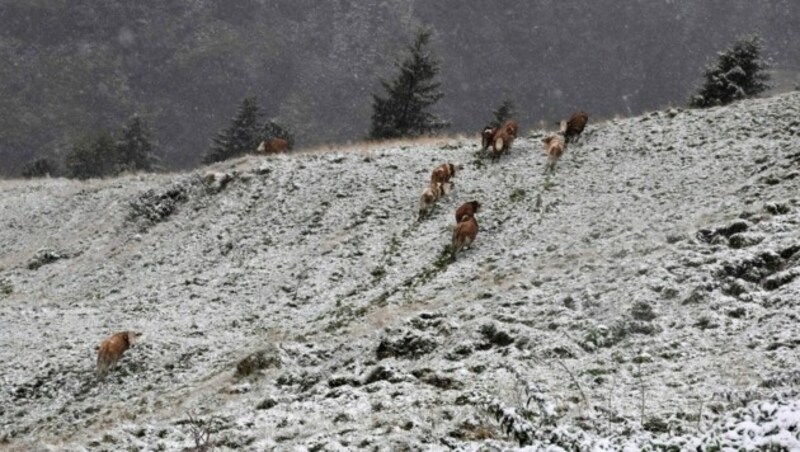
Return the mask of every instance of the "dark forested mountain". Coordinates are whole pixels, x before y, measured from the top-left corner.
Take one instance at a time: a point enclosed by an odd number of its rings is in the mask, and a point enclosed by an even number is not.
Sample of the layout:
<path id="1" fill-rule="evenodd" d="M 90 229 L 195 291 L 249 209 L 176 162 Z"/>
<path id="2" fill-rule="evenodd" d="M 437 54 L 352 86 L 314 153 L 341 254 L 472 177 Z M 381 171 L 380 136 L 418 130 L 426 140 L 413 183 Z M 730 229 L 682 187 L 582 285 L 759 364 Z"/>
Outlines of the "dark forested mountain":
<path id="1" fill-rule="evenodd" d="M 18 174 L 25 162 L 44 155 L 61 159 L 74 140 L 103 130 L 117 133 L 132 114 L 138 113 L 152 125 L 161 160 L 170 168 L 197 165 L 215 133 L 227 125 L 244 97 L 257 96 L 266 119 L 275 118 L 295 132 L 298 147 L 363 139 L 368 134 L 372 94 L 380 91 L 379 77 L 393 77 L 394 63 L 421 24 L 433 28 L 432 48 L 442 62 L 441 82 L 445 97 L 436 105 L 437 113 L 452 123 L 451 132 L 474 132 L 491 119 L 491 111 L 507 97 L 516 104 L 523 130 L 543 120 L 549 122 L 581 107 L 595 117 L 634 113 L 671 104 L 683 104 L 699 86 L 703 67 L 740 35 L 759 31 L 782 82 L 792 88 L 800 62 L 800 1 L 694 0 L 545 0 L 539 1 L 387 0 L 383 1 L 245 0 L 235 2 L 175 0 L 106 1 L 80 0 L 1 0 L 0 11 L 0 174 Z"/>

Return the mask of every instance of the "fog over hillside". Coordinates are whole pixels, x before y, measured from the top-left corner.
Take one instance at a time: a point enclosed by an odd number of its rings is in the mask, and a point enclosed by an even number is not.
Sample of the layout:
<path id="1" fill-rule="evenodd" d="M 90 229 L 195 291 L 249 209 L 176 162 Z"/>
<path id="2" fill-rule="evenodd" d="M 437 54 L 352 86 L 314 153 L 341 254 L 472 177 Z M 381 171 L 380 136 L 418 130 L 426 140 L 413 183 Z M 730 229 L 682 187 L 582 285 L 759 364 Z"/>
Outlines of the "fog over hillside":
<path id="1" fill-rule="evenodd" d="M 208 443 L 218 451 L 477 450 L 600 450 L 800 450 L 800 382 L 798 298 L 800 282 L 800 92 L 702 110 L 665 109 L 634 117 L 590 124 L 578 143 L 571 144 L 553 174 L 544 174 L 543 129 L 520 136 L 509 153 L 495 162 L 480 153 L 477 137 L 390 142 L 319 153 L 248 156 L 185 173 L 139 174 L 84 182 L 57 178 L 0 181 L 0 448 L 4 450 L 188 450 Z M 446 161 L 463 163 L 452 193 L 439 201 L 426 221 L 415 222 L 419 195 L 435 166 Z M 457 206 L 473 199 L 483 203 L 476 242 L 453 262 L 446 258 Z M 109 333 L 131 329 L 144 335 L 103 381 L 94 376 L 96 347 Z"/>
<path id="2" fill-rule="evenodd" d="M 61 157 L 74 140 L 100 129 L 116 131 L 133 112 L 150 118 L 165 164 L 172 169 L 196 165 L 217 130 L 226 126 L 244 95 L 257 94 L 267 114 L 294 129 L 299 147 L 361 140 L 368 132 L 373 93 L 380 93 L 379 77 L 392 77 L 393 63 L 421 24 L 434 28 L 433 50 L 442 60 L 441 82 L 445 96 L 435 108 L 452 123 L 451 131 L 474 133 L 490 118 L 490 112 L 507 96 L 516 103 L 523 130 L 561 117 L 580 107 L 596 118 L 635 114 L 670 104 L 681 105 L 699 86 L 702 68 L 738 36 L 758 31 L 764 35 L 767 54 L 775 64 L 781 90 L 798 84 L 800 4 L 793 0 L 757 1 L 744 0 L 520 1 L 487 2 L 454 0 L 430 1 L 389 0 L 378 2 L 301 0 L 216 2 L 176 0 L 110 1 L 72 0 L 6 0 L 0 3 L 0 156 L 0 175 L 18 174 L 22 164 L 37 156 Z"/>

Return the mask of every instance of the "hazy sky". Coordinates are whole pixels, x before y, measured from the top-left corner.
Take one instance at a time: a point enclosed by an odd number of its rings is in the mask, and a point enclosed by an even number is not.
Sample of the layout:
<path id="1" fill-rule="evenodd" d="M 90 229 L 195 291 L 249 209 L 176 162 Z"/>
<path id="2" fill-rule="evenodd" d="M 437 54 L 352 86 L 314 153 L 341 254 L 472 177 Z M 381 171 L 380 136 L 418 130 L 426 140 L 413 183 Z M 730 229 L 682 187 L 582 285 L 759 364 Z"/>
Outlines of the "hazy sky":
<path id="1" fill-rule="evenodd" d="M 776 65 L 776 82 L 784 88 L 800 84 L 797 74 L 800 67 L 800 2 L 793 0 L 645 0 L 539 1 L 387 0 L 379 2 L 290 0 L 283 1 L 197 2 L 182 0 L 37 1 L 7 0 L 0 5 L 0 52 L 7 63 L 0 70 L 0 172 L 10 173 L 35 156 L 49 155 L 59 159 L 74 140 L 100 129 L 116 132 L 133 112 L 149 117 L 168 166 L 196 165 L 215 133 L 229 123 L 244 95 L 258 95 L 267 118 L 275 118 L 295 131 L 298 147 L 361 140 L 369 129 L 373 93 L 382 93 L 377 78 L 395 75 L 394 63 L 420 24 L 435 29 L 432 50 L 441 60 L 443 98 L 435 109 L 452 123 L 451 132 L 478 132 L 505 96 L 516 102 L 523 131 L 560 118 L 581 107 L 594 118 L 625 115 L 682 103 L 699 87 L 703 67 L 738 36 L 758 31 L 765 36 L 766 53 Z"/>

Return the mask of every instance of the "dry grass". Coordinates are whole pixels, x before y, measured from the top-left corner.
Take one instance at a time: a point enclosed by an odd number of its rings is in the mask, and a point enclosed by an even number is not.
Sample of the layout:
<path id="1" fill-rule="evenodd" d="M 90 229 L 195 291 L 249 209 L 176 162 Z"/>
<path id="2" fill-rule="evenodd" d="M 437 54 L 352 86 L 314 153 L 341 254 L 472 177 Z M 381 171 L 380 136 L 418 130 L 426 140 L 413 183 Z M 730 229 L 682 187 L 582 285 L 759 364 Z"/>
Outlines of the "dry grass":
<path id="1" fill-rule="evenodd" d="M 473 135 L 455 134 L 456 135 L 445 134 L 433 136 L 425 136 L 413 138 L 402 138 L 378 141 L 373 140 L 353 143 L 337 144 L 327 144 L 305 149 L 300 149 L 293 154 L 308 155 L 319 155 L 333 152 L 342 153 L 359 153 L 367 155 L 375 151 L 382 150 L 394 150 L 424 145 L 447 145 L 467 142 L 470 143 L 480 141 L 480 137 L 477 133 Z"/>
<path id="2" fill-rule="evenodd" d="M 248 154 L 202 167 L 205 171 L 217 171 L 246 170 L 252 167 L 253 163 L 265 158 L 273 158 L 283 156 L 291 157 L 296 156 L 317 156 L 331 153 L 348 154 L 359 154 L 365 157 L 373 157 L 376 151 L 391 151 L 402 152 L 407 149 L 424 145 L 429 146 L 460 146 L 467 144 L 480 142 L 480 137 L 477 133 L 473 135 L 458 134 L 430 136 L 379 141 L 366 141 L 353 143 L 333 144 L 326 144 L 313 147 L 297 149 L 286 153 L 268 155 L 257 153 Z"/>

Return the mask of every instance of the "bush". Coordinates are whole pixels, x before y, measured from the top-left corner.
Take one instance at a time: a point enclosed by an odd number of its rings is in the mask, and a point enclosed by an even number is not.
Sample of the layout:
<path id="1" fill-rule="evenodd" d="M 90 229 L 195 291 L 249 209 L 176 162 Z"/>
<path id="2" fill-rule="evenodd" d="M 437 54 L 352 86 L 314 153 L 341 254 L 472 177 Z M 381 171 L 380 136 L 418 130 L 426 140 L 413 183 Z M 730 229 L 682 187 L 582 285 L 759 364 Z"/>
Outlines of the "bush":
<path id="1" fill-rule="evenodd" d="M 190 188 L 181 182 L 176 183 L 159 191 L 150 189 L 142 193 L 130 202 L 130 210 L 128 214 L 128 220 L 139 224 L 141 229 L 145 230 L 151 225 L 164 221 L 172 215 L 178 208 L 182 204 L 188 201 Z"/>
<path id="2" fill-rule="evenodd" d="M 269 347 L 259 350 L 249 355 L 237 363 L 235 376 L 241 378 L 249 376 L 261 370 L 272 368 L 281 368 L 281 360 L 278 350 L 273 345 Z"/>
<path id="3" fill-rule="evenodd" d="M 45 177 L 56 174 L 56 169 L 54 164 L 47 158 L 44 157 L 35 159 L 25 164 L 22 171 L 22 176 L 29 179 L 32 178 L 38 178 Z"/>
<path id="4" fill-rule="evenodd" d="M 10 295 L 14 292 L 14 288 L 13 284 L 10 280 L 6 279 L 0 279 L 0 295 L 6 296 Z"/>
<path id="5" fill-rule="evenodd" d="M 766 71 L 769 67 L 769 63 L 762 58 L 763 42 L 759 35 L 752 35 L 740 39 L 730 48 L 719 54 L 716 65 L 707 67 L 704 73 L 705 82 L 699 93 L 690 99 L 689 106 L 703 108 L 727 104 L 737 100 L 755 96 L 769 89 L 768 81 L 770 76 Z"/>

